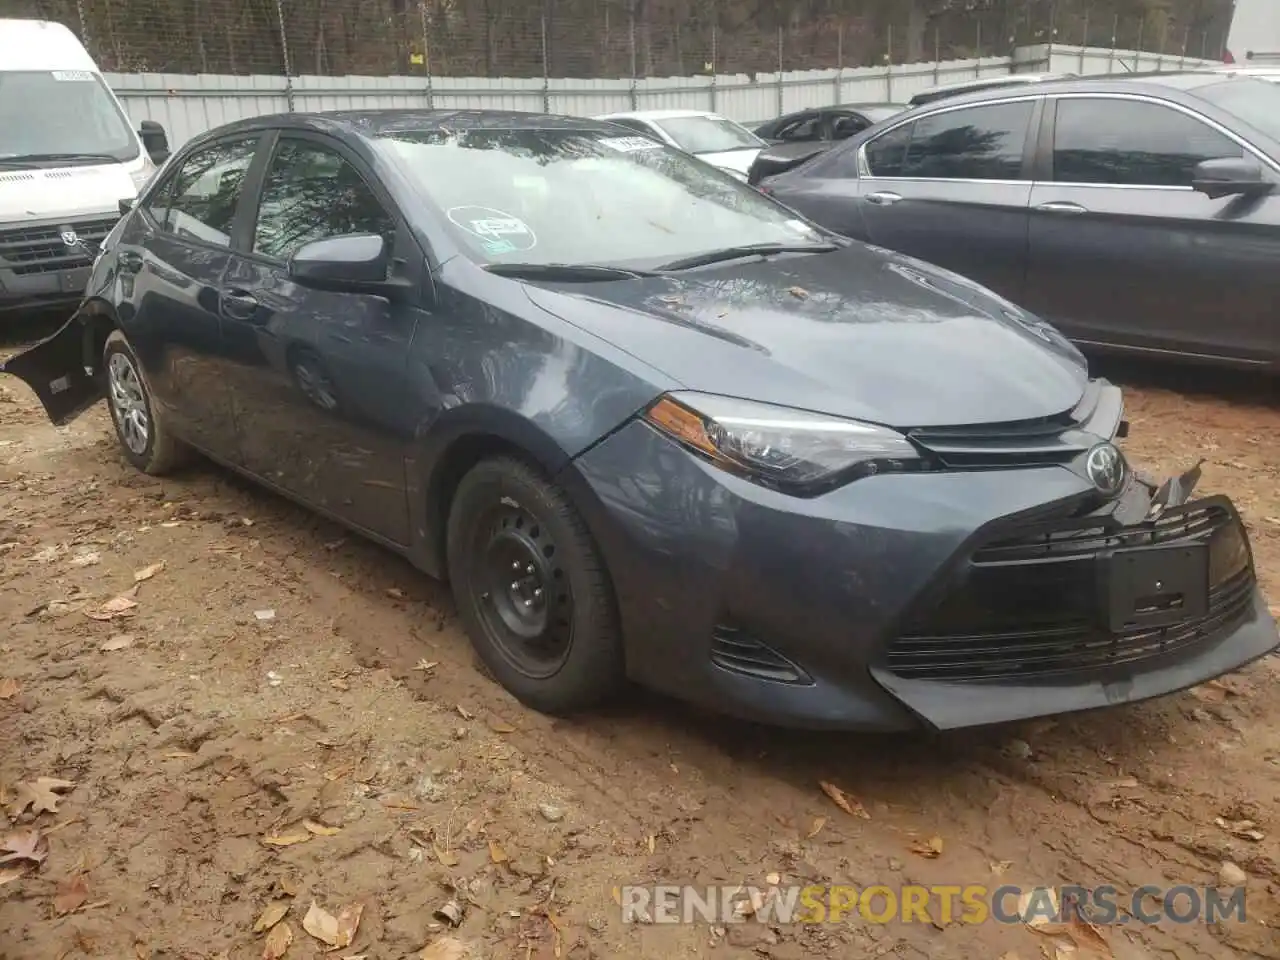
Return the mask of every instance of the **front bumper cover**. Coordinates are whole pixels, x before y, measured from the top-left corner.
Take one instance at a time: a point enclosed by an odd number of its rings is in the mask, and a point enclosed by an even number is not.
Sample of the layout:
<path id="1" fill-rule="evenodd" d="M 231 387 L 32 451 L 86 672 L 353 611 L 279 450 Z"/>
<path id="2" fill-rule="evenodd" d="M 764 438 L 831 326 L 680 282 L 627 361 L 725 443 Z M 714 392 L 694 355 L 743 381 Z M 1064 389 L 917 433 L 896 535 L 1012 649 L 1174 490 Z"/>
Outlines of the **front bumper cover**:
<path id="1" fill-rule="evenodd" d="M 890 663 L 890 650 L 908 627 L 940 602 L 984 542 L 1020 523 L 1092 509 L 1096 491 L 1069 465 L 873 476 L 808 501 L 788 497 L 725 474 L 636 420 L 571 463 L 562 478 L 584 510 L 614 576 L 632 678 L 648 686 L 726 713 L 789 727 L 876 730 L 963 727 L 1112 705 L 1170 693 L 1233 670 L 1277 648 L 1280 637 L 1253 580 L 1252 561 L 1247 555 L 1243 598 L 1228 619 L 1191 644 L 1114 663 L 1028 675 L 1014 673 L 984 678 L 903 677 Z M 1151 488 L 1133 481 L 1122 497 L 1101 509 L 1113 522 L 1130 525 L 1151 513 Z M 1229 502 L 1226 507 L 1247 552 L 1247 539 Z"/>

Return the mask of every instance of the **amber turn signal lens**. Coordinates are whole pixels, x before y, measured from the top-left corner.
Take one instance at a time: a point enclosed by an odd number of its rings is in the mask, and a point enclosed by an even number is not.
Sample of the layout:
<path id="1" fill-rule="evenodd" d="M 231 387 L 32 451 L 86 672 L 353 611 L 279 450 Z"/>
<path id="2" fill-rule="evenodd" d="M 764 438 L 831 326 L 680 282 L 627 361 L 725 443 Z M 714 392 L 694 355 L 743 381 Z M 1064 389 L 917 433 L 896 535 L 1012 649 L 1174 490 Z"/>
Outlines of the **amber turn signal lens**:
<path id="1" fill-rule="evenodd" d="M 700 450 L 709 456 L 718 457 L 719 452 L 707 433 L 703 417 L 667 397 L 663 397 L 646 412 L 646 419 L 652 424 L 678 440 Z"/>

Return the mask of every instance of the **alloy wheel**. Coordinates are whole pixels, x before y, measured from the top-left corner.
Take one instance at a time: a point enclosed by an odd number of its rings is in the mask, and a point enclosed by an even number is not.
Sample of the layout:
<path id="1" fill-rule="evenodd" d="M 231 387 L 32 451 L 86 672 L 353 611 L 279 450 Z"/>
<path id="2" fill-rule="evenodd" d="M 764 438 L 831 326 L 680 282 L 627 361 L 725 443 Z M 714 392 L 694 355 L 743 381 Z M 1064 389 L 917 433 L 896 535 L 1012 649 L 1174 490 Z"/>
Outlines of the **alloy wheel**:
<path id="1" fill-rule="evenodd" d="M 137 370 L 131 358 L 124 353 L 116 352 L 111 355 L 108 364 L 108 375 L 110 399 L 120 437 L 130 452 L 140 456 L 145 453 L 150 438 L 151 426 L 148 402 Z"/>

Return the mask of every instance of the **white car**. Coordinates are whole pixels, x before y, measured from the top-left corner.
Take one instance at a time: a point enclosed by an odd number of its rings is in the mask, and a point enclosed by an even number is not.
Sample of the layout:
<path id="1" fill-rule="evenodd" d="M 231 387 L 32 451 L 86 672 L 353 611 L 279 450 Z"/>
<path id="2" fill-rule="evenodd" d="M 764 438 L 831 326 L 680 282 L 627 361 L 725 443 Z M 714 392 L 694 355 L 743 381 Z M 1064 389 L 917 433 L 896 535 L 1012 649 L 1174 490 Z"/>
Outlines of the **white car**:
<path id="1" fill-rule="evenodd" d="M 691 154 L 744 180 L 757 154 L 767 145 L 765 141 L 740 124 L 714 113 L 704 111 L 671 109 L 615 113 L 594 118 L 619 124 L 640 132 Z"/>

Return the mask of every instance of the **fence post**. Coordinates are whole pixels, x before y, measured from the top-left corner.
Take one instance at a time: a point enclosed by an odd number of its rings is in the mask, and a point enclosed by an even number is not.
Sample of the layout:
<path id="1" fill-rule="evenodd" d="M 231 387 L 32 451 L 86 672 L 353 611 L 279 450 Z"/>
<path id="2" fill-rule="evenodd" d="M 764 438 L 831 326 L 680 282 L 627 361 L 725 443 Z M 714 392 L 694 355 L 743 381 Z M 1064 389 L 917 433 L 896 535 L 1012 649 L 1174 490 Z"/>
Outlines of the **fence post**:
<path id="1" fill-rule="evenodd" d="M 434 109 L 434 100 L 433 79 L 430 46 L 429 16 L 424 0 L 420 0 L 419 5 L 423 43 L 423 63 L 426 76 L 426 88 L 425 92 L 428 109 Z"/>
<path id="2" fill-rule="evenodd" d="M 295 98 L 292 80 L 292 73 L 289 49 L 287 40 L 282 0 L 275 0 L 284 69 L 286 81 L 286 99 L 288 112 L 293 113 L 295 109 Z"/>
<path id="3" fill-rule="evenodd" d="M 891 22 L 887 28 L 887 52 L 885 58 L 885 64 L 886 102 L 893 103 L 892 66 L 893 26 Z"/>
<path id="4" fill-rule="evenodd" d="M 718 71 L 717 46 L 717 28 L 714 22 L 711 28 L 711 74 L 709 92 L 710 112 L 717 113 L 717 91 L 716 87 Z"/>
<path id="5" fill-rule="evenodd" d="M 777 66 L 776 87 L 777 115 L 782 116 L 784 111 L 783 63 L 784 49 L 783 29 L 780 25 L 777 29 Z"/>
<path id="6" fill-rule="evenodd" d="M 635 8 L 633 4 L 629 6 L 629 42 L 630 64 L 630 85 L 629 92 L 630 108 L 634 113 L 638 108 L 637 79 L 637 57 L 635 27 Z"/>
<path id="7" fill-rule="evenodd" d="M 1114 72 L 1114 66 L 1116 58 L 1118 35 L 1119 15 L 1116 14 L 1113 21 L 1113 28 L 1111 36 L 1111 47 L 1108 59 L 1108 66 L 1107 73 L 1110 74 Z"/>
<path id="8" fill-rule="evenodd" d="M 838 25 L 837 34 L 837 68 L 834 80 L 834 103 L 837 104 L 841 103 L 843 99 L 843 21 Z"/>
<path id="9" fill-rule="evenodd" d="M 1187 53 L 1189 46 L 1189 41 L 1190 27 L 1188 26 L 1184 32 L 1184 39 L 1181 50 L 1181 54 L 1179 64 L 1179 71 L 1184 70 L 1186 61 Z"/>
<path id="10" fill-rule="evenodd" d="M 935 25 L 935 55 L 933 67 L 933 86 L 938 86 L 940 82 L 940 29 Z"/>
<path id="11" fill-rule="evenodd" d="M 1143 49 L 1144 38 L 1146 19 L 1146 15 L 1144 14 L 1139 26 L 1136 47 L 1134 63 L 1134 72 L 1140 72 L 1141 68 L 1141 60 Z"/>
<path id="12" fill-rule="evenodd" d="M 975 49 L 976 53 L 975 60 L 975 78 L 982 78 L 982 22 L 979 17 L 976 22 L 976 26 Z"/>
<path id="13" fill-rule="evenodd" d="M 1086 8 L 1083 21 L 1083 33 L 1080 46 L 1079 55 L 1079 63 L 1078 72 L 1081 76 L 1085 75 L 1086 69 L 1086 54 L 1089 44 L 1089 10 Z"/>
<path id="14" fill-rule="evenodd" d="M 542 105 L 544 114 L 550 114 L 549 72 L 547 28 L 545 13 L 540 19 L 542 63 L 543 70 Z"/>
<path id="15" fill-rule="evenodd" d="M 83 0 L 77 0 L 76 4 L 80 27 L 80 38 L 86 49 L 92 50 Z M 119 63 L 115 68 L 119 70 Z"/>

